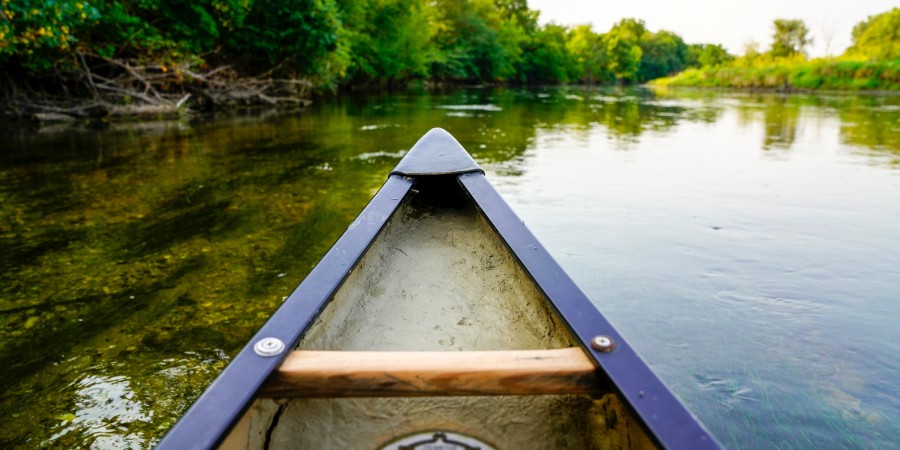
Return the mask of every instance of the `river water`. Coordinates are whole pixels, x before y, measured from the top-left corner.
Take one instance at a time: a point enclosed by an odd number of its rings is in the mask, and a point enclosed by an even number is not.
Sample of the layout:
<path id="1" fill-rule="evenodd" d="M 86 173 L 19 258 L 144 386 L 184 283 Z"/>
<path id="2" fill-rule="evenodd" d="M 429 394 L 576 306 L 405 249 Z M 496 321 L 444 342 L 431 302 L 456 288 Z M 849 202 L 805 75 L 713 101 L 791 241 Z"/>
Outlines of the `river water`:
<path id="1" fill-rule="evenodd" d="M 1 126 L 0 150 L 0 448 L 147 448 L 157 441 L 320 258 L 371 197 L 406 150 L 432 126 L 450 130 L 484 167 L 488 177 L 552 254 L 661 377 L 727 448 L 900 448 L 900 104 L 900 96 L 805 95 L 559 88 L 538 90 L 487 89 L 383 94 L 322 100 L 301 113 L 243 114 L 146 123 L 44 127 Z"/>

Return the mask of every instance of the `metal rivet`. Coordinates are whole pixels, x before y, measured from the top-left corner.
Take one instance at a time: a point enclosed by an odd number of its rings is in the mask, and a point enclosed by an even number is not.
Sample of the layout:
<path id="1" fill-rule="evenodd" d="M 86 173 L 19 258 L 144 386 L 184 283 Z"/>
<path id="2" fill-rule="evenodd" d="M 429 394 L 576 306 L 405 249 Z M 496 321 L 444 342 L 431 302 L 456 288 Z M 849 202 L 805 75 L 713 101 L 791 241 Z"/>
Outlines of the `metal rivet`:
<path id="1" fill-rule="evenodd" d="M 284 342 L 277 338 L 271 337 L 260 339 L 253 347 L 255 353 L 260 356 L 267 357 L 275 356 L 281 354 L 285 348 Z"/>
<path id="2" fill-rule="evenodd" d="M 614 349 L 616 345 L 614 341 L 609 337 L 604 335 L 599 335 L 594 337 L 591 341 L 591 347 L 595 350 L 601 352 L 610 352 Z"/>

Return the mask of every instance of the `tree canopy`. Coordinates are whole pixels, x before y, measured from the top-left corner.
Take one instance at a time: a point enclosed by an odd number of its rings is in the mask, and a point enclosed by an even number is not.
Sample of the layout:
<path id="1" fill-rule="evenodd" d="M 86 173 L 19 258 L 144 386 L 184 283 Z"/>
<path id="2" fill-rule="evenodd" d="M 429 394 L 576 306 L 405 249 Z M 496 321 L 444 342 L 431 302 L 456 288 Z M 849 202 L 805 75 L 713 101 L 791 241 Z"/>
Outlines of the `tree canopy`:
<path id="1" fill-rule="evenodd" d="M 773 22 L 773 42 L 768 52 L 750 51 L 737 60 L 719 44 L 687 43 L 673 31 L 649 29 L 643 20 L 625 17 L 605 32 L 596 32 L 590 25 L 566 26 L 538 23 L 538 14 L 523 0 L 0 0 L 0 64 L 7 73 L 6 80 L 49 80 L 46 86 L 63 86 L 64 92 L 86 92 L 91 76 L 112 78 L 116 72 L 136 68 L 186 74 L 173 83 L 204 82 L 203 75 L 228 67 L 235 75 L 301 81 L 319 90 L 358 85 L 387 85 L 420 80 L 447 82 L 568 83 L 641 83 L 700 67 L 762 67 L 806 60 L 805 52 L 812 42 L 809 29 L 801 19 L 778 19 Z M 841 58 L 864 61 L 890 61 L 900 58 L 900 7 L 862 20 L 852 31 L 853 44 Z M 168 89 L 168 82 L 153 86 L 158 90 Z M 148 80 L 138 77 L 138 86 Z"/>
<path id="2" fill-rule="evenodd" d="M 323 89 L 344 85 L 404 83 L 413 80 L 473 82 L 560 83 L 637 83 L 676 73 L 691 65 L 720 63 L 729 57 L 720 46 L 701 44 L 696 50 L 671 31 L 650 31 L 641 19 L 623 19 L 605 33 L 595 32 L 590 25 L 567 27 L 554 24 L 538 25 L 538 12 L 530 9 L 526 0 L 113 0 L 0 0 L 0 66 L 26 77 L 74 73 L 108 66 L 110 60 L 157 67 L 163 71 L 177 67 L 192 73 L 226 66 L 242 74 L 305 79 Z"/>
<path id="3" fill-rule="evenodd" d="M 790 57 L 796 55 L 805 55 L 806 47 L 812 43 L 812 38 L 809 37 L 809 30 L 802 20 L 776 19 L 773 24 L 775 30 L 773 36 L 773 42 L 770 51 L 771 55 L 775 57 Z"/>
<path id="4" fill-rule="evenodd" d="M 848 56 L 874 60 L 900 59 L 900 8 L 895 8 L 884 13 L 869 17 L 855 26 L 851 34 L 853 43 L 847 51 Z"/>

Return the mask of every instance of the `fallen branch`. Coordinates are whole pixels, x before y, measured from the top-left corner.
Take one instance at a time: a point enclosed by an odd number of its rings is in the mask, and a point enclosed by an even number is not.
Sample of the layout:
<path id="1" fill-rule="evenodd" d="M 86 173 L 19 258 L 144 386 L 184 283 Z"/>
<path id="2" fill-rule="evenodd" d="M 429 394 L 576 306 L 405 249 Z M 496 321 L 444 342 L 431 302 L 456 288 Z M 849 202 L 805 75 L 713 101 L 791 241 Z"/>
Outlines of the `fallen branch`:
<path id="1" fill-rule="evenodd" d="M 78 51 L 78 55 L 87 75 L 87 79 L 92 92 L 95 99 L 100 97 L 96 86 L 93 80 L 93 76 L 90 69 L 85 60 L 83 53 L 79 52 Z"/>
<path id="2" fill-rule="evenodd" d="M 59 86 L 55 95 L 39 90 L 30 90 L 27 78 L 17 82 L 10 80 L 5 90 L 6 96 L 0 98 L 0 115 L 65 119 L 54 114 L 68 115 L 75 118 L 117 115 L 176 113 L 185 109 L 207 109 L 221 107 L 263 105 L 271 106 L 286 105 L 306 105 L 310 103 L 309 94 L 316 87 L 306 79 L 270 78 L 271 71 L 260 77 L 241 76 L 232 66 L 222 65 L 207 71 L 198 71 L 188 63 L 166 66 L 155 63 L 142 63 L 136 60 L 109 58 L 88 52 L 76 52 L 77 64 L 66 71 L 56 71 L 56 82 L 44 86 Z M 78 99 L 79 95 L 91 98 L 88 102 Z"/>
<path id="3" fill-rule="evenodd" d="M 138 98 L 152 105 L 159 105 L 163 102 L 156 99 L 151 98 L 144 94 L 139 92 L 127 89 L 121 88 L 117 86 L 110 86 L 105 84 L 96 85 L 98 88 L 104 90 L 121 93 L 129 96 Z"/>
<path id="4" fill-rule="evenodd" d="M 192 96 L 190 95 L 192 94 L 188 93 L 180 100 L 175 104 L 175 107 L 179 109 L 183 106 L 186 101 Z"/>

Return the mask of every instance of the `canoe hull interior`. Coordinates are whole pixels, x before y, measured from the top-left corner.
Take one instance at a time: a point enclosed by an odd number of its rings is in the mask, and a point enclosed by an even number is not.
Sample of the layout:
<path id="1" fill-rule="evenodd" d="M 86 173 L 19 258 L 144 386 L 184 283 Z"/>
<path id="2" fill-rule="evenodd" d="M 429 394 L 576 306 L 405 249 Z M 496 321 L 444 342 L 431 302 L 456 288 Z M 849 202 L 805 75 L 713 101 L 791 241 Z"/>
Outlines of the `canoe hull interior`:
<path id="1" fill-rule="evenodd" d="M 300 341 L 299 350 L 410 351 L 471 351 L 549 349 L 575 346 L 574 338 L 543 295 L 453 176 L 420 179 L 390 221 Z M 257 399 L 219 448 L 229 449 L 308 448 L 379 449 L 405 436 L 432 431 L 444 431 L 472 437 L 492 448 L 655 448 L 636 419 L 613 393 L 598 395 L 433 396 L 402 398 L 319 398 Z"/>
<path id="2" fill-rule="evenodd" d="M 596 398 L 585 395 L 557 395 L 388 398 L 295 399 L 287 400 L 258 399 L 223 445 L 221 449 L 381 449 L 404 436 L 433 431 L 451 432 L 473 437 L 495 449 L 656 449 L 613 393 Z"/>

